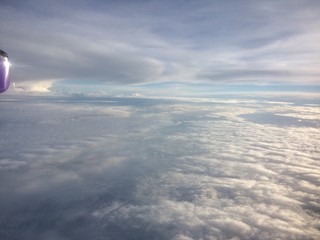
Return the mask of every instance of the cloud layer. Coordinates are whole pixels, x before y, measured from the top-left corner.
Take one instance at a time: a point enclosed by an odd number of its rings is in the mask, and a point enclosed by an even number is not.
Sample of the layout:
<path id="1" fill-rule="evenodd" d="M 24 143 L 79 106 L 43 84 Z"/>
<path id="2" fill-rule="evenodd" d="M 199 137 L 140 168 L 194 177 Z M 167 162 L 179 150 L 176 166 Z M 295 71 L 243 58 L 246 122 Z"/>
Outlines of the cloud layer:
<path id="1" fill-rule="evenodd" d="M 317 106 L 278 97 L 278 101 L 262 99 L 229 98 L 211 99 L 169 99 L 62 97 L 13 97 L 1 102 L 0 130 L 1 134 L 0 147 L 1 152 L 0 163 L 1 179 L 0 196 L 0 237 L 4 239 L 33 239 L 176 239 L 319 239 L 319 159 L 319 111 Z M 281 117 L 295 118 L 300 124 L 282 124 Z M 258 121 L 261 114 L 269 115 L 264 122 Z"/>
<path id="2" fill-rule="evenodd" d="M 293 2 L 289 1 L 271 1 L 264 3 L 245 1 L 237 2 L 187 1 L 127 1 L 115 3 L 111 1 L 63 1 L 47 2 L 31 0 L 22 3 L 17 1 L 2 1 L 0 11 L 2 39 L 2 48 L 9 52 L 13 63 L 12 77 L 15 82 L 23 84 L 23 81 L 42 81 L 67 79 L 96 81 L 126 84 L 160 81 L 179 81 L 223 83 L 238 83 L 276 84 L 281 83 L 315 85 L 319 84 L 319 44 L 320 39 L 319 18 L 320 4 L 316 1 Z"/>

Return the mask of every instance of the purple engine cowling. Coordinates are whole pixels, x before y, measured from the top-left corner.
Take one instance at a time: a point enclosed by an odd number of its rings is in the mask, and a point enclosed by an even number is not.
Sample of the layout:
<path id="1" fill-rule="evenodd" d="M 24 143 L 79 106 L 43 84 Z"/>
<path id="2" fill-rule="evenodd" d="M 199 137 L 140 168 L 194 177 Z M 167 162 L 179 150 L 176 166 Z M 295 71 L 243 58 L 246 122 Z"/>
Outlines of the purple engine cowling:
<path id="1" fill-rule="evenodd" d="M 4 92 L 5 91 L 9 88 L 10 84 L 9 77 L 9 69 L 10 65 L 7 53 L 0 49 L 0 93 Z"/>

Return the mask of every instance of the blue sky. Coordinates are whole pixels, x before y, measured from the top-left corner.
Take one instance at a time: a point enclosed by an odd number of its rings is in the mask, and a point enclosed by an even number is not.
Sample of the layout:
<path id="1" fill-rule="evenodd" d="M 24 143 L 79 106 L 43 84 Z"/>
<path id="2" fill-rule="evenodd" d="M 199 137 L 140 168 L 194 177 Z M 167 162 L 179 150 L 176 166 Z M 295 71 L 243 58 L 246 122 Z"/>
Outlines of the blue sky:
<path id="1" fill-rule="evenodd" d="M 186 87 L 195 85 L 215 89 L 220 86 L 236 87 L 251 86 L 288 86 L 293 88 L 319 86 L 320 82 L 320 1 L 301 1 L 166 1 L 42 1 L 38 0 L 16 1 L 0 1 L 1 42 L 0 48 L 8 52 L 12 63 L 11 77 L 17 88 L 24 90 L 45 91 L 72 86 L 77 89 L 85 83 L 92 89 L 102 90 L 112 84 L 124 89 L 136 88 L 138 86 L 157 86 L 173 82 Z"/>

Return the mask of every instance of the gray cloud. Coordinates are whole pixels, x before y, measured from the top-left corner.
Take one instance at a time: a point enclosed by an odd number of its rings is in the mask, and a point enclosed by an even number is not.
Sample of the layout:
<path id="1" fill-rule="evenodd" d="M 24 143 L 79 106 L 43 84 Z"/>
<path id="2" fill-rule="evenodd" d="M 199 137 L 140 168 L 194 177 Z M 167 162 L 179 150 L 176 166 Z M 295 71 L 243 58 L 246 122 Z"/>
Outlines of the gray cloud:
<path id="1" fill-rule="evenodd" d="M 17 19 L 9 16 L 12 13 L 8 11 L 3 14 L 9 17 L 13 24 L 6 26 L 6 31 L 16 35 L 14 37 L 9 34 L 5 36 L 6 40 L 12 44 L 11 50 L 12 50 L 13 61 L 16 60 L 17 66 L 13 66 L 13 79 L 22 80 L 74 79 L 97 80 L 112 82 L 121 82 L 126 83 L 150 81 L 160 77 L 163 69 L 163 64 L 158 60 L 144 55 L 123 41 L 115 42 L 115 35 L 111 32 L 109 37 L 108 24 L 105 25 L 106 30 L 102 35 L 94 33 L 100 30 L 93 25 L 96 20 L 100 24 L 110 19 L 84 12 L 71 12 L 71 16 L 66 17 L 64 16 L 60 19 L 44 19 L 44 21 L 39 21 L 37 17 L 23 14 L 18 14 Z M 92 19 L 92 23 L 86 21 L 86 19 Z M 82 19 L 77 15 L 82 13 Z M 118 28 L 122 28 L 119 24 Z"/>
<path id="2" fill-rule="evenodd" d="M 27 1 L 23 3 L 17 1 L 1 2 L 2 48 L 9 52 L 13 63 L 12 77 L 15 82 L 44 80 L 79 79 L 125 84 L 153 81 L 211 81 L 212 77 L 206 77 L 213 72 L 219 72 L 222 82 L 245 82 L 254 77 L 257 82 L 265 81 L 264 77 L 271 78 L 270 83 L 277 82 L 300 84 L 317 84 L 319 75 L 319 58 L 317 54 L 319 34 L 319 3 L 312 1 L 294 3 L 287 1 L 262 3 L 240 2 L 227 2 L 221 3 L 209 1 L 195 2 L 187 2 L 148 1 L 119 3 L 109 2 L 76 1 L 59 2 Z M 283 76 L 288 71 L 290 76 Z"/>

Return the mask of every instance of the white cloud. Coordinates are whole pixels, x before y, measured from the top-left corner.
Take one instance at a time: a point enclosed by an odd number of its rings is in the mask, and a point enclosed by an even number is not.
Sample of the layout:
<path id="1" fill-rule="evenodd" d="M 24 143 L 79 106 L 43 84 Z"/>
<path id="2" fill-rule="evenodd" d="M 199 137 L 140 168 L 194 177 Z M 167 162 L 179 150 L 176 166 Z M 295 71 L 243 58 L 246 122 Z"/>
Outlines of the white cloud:
<path id="1" fill-rule="evenodd" d="M 50 92 L 50 88 L 51 88 L 54 82 L 54 80 L 47 80 L 43 81 L 27 81 L 19 83 L 14 83 L 12 91 L 15 92 L 25 92 L 42 93 L 46 93 Z"/>
<path id="2" fill-rule="evenodd" d="M 1 159 L 0 162 L 0 167 L 1 171 L 3 168 L 4 170 L 11 169 L 15 169 L 25 166 L 27 163 L 23 161 L 17 161 L 10 159 Z"/>
<path id="3" fill-rule="evenodd" d="M 0 143 L 2 155 L 0 162 L 2 180 L 0 211 L 8 219 L 18 227 L 27 222 L 34 239 L 50 230 L 62 238 L 88 239 L 102 236 L 116 239 L 138 236 L 142 239 L 285 239 L 316 239 L 320 236 L 319 227 L 319 207 L 318 200 L 320 179 L 318 161 L 320 139 L 317 127 L 303 126 L 288 126 L 266 121 L 262 124 L 252 122 L 241 116 L 245 113 L 257 114 L 264 113 L 271 116 L 275 113 L 303 115 L 309 120 L 316 111 L 316 106 L 299 106 L 283 101 L 220 99 L 145 99 L 70 97 L 53 98 L 33 97 L 30 102 L 19 101 L 19 97 L 14 101 L 8 101 L 4 107 L 5 115 L 1 115 L 1 121 L 6 127 L 0 128 L 3 136 Z M 38 221 L 51 223 L 40 227 L 30 223 Z M 9 234 L 19 237 L 23 230 Z M 26 209 L 33 209 L 30 215 Z M 16 211 L 23 215 L 14 215 Z M 29 109 L 25 113 L 20 110 Z"/>

